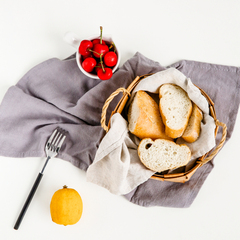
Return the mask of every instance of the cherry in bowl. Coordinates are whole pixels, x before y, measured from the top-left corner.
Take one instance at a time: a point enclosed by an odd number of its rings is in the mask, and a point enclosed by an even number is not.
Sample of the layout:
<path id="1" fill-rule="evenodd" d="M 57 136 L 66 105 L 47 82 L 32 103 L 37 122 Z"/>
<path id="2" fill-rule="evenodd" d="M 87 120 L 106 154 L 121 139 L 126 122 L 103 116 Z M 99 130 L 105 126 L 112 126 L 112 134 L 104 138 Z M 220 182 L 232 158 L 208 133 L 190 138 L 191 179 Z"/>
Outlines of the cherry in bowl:
<path id="1" fill-rule="evenodd" d="M 76 60 L 79 68 L 88 77 L 96 79 L 107 80 L 111 78 L 113 73 L 117 70 L 120 62 L 120 53 L 115 43 L 111 37 L 102 35 L 102 29 L 100 26 L 100 36 L 95 36 L 86 38 L 80 42 L 76 56 Z"/>

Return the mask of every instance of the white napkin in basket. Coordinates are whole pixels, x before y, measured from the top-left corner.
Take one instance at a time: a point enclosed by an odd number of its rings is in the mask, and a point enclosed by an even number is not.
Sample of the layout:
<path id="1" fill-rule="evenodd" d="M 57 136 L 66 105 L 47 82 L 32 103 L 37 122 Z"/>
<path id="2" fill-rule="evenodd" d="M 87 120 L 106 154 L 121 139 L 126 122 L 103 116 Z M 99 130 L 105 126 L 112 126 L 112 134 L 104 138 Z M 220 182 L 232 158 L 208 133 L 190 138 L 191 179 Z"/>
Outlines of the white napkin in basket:
<path id="1" fill-rule="evenodd" d="M 154 173 L 153 171 L 147 169 L 144 165 L 140 163 L 137 152 L 137 143 L 138 139 L 131 139 L 131 136 L 128 131 L 128 123 L 118 112 L 112 116 L 111 121 L 111 128 L 105 136 L 100 144 L 98 149 L 93 163 L 89 167 L 87 171 L 87 181 L 97 184 L 107 189 L 112 193 L 117 195 L 126 194 L 135 188 L 140 184 L 148 180 Z"/>
<path id="2" fill-rule="evenodd" d="M 111 127 L 110 129 L 103 139 L 96 154 L 95 159 L 92 165 L 90 165 L 87 171 L 87 180 L 106 188 L 111 192 L 119 195 L 128 193 L 144 182 L 148 180 L 154 173 L 143 166 L 139 159 L 137 152 L 137 146 L 139 142 L 138 138 L 133 138 L 131 133 L 129 133 L 126 120 L 119 114 L 113 114 L 111 121 Z M 190 167 L 195 160 L 209 151 L 215 146 L 215 135 L 214 137 L 215 124 L 214 120 L 209 114 L 209 107 L 206 98 L 202 95 L 200 91 L 191 81 L 191 80 L 175 68 L 170 68 L 152 75 L 140 81 L 132 93 L 132 96 L 129 102 L 130 104 L 135 92 L 142 90 L 157 94 L 161 85 L 165 83 L 173 83 L 178 85 L 184 89 L 188 94 L 191 100 L 199 106 L 203 112 L 203 119 L 200 137 L 196 142 L 190 144 L 185 142 L 183 139 L 179 139 L 176 143 L 185 143 L 190 147 L 192 155 L 191 160 L 187 167 Z"/>

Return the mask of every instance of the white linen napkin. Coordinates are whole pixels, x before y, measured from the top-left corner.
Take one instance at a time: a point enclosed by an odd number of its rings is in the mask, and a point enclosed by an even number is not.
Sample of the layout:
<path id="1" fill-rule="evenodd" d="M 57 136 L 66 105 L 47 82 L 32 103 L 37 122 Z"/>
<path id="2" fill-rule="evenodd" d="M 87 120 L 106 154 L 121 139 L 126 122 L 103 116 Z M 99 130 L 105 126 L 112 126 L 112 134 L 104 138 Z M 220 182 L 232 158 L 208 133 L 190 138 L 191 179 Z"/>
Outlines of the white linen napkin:
<path id="1" fill-rule="evenodd" d="M 112 193 L 118 195 L 126 194 L 135 188 L 140 184 L 148 180 L 154 173 L 153 171 L 147 169 L 140 161 L 138 157 L 137 150 L 137 143 L 138 139 L 132 139 L 132 136 L 129 134 L 127 121 L 118 113 L 117 113 L 112 116 L 111 121 L 111 127 L 101 142 L 98 149 L 93 163 L 89 167 L 87 171 L 87 181 L 94 183 L 103 187 L 107 189 Z"/>

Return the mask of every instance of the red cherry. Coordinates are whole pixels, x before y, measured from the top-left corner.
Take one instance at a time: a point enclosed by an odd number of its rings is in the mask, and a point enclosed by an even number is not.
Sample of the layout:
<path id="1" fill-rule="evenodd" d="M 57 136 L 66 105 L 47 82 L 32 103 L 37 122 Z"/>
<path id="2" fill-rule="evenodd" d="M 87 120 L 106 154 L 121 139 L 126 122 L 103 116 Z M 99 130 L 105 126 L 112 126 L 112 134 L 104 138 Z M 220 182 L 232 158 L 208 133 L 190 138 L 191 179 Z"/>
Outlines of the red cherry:
<path id="1" fill-rule="evenodd" d="M 111 51 L 112 52 L 107 52 L 104 57 L 104 62 L 106 65 L 107 66 L 112 67 L 116 65 L 118 60 L 117 54 L 116 53 Z"/>
<path id="2" fill-rule="evenodd" d="M 92 72 L 97 63 L 95 59 L 91 57 L 86 58 L 82 63 L 82 66 L 85 71 L 88 72 Z"/>
<path id="3" fill-rule="evenodd" d="M 101 53 L 103 57 L 109 50 L 108 46 L 106 45 L 101 44 L 99 43 L 100 44 L 95 44 L 93 47 L 93 55 L 98 58 L 100 58 Z"/>
<path id="4" fill-rule="evenodd" d="M 104 63 L 103 66 L 101 62 L 98 62 L 96 66 L 95 65 L 95 70 L 96 74 L 101 68 L 102 70 L 102 66 L 104 69 L 106 67 Z"/>
<path id="5" fill-rule="evenodd" d="M 83 56 L 87 55 L 91 52 L 88 50 L 93 48 L 93 43 L 89 40 L 82 40 L 79 47 L 79 53 Z"/>
<path id="6" fill-rule="evenodd" d="M 99 70 L 98 70 L 97 74 L 100 79 L 103 80 L 107 80 L 111 78 L 113 74 L 112 71 L 112 69 L 110 68 L 104 68 L 105 72 L 104 72 L 102 68 Z"/>
<path id="7" fill-rule="evenodd" d="M 100 39 L 95 39 L 93 40 L 92 41 L 93 45 L 100 43 Z M 106 45 L 106 44 L 104 40 L 102 40 L 102 44 Z"/>
<path id="8" fill-rule="evenodd" d="M 93 55 L 91 51 L 90 50 L 88 54 L 83 56 L 84 55 L 81 56 L 83 60 L 90 57 L 93 57 Z"/>

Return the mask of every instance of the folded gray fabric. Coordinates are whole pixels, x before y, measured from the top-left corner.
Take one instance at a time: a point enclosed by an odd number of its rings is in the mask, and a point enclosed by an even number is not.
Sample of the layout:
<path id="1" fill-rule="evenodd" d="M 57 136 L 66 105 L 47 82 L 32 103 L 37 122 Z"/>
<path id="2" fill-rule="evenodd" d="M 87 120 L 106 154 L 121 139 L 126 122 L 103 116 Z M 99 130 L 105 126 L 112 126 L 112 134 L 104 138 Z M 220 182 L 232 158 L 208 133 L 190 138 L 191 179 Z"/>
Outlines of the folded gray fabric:
<path id="1" fill-rule="evenodd" d="M 100 124 L 102 107 L 109 95 L 119 87 L 127 87 L 136 76 L 160 71 L 167 68 L 137 53 L 126 62 L 113 76 L 111 80 L 105 81 L 91 79 L 82 74 L 76 63 L 75 54 L 64 60 L 53 58 L 38 65 L 29 71 L 16 85 L 9 88 L 4 97 L 0 106 L 0 155 L 11 157 L 45 157 L 44 148 L 47 138 L 58 125 L 68 131 L 67 138 L 58 157 L 71 163 L 75 166 L 85 171 L 92 162 L 101 140 L 105 133 Z M 239 68 L 191 61 L 181 61 L 175 64 L 171 65 L 190 77 L 193 82 L 207 92 L 214 102 L 218 119 L 227 124 L 228 130 L 227 141 L 230 137 L 234 127 L 240 100 L 240 81 Z M 197 170 L 189 182 L 182 184 L 156 181 L 150 179 L 125 196 L 129 201 L 144 206 L 189 207 L 193 201 L 207 176 L 213 168 L 213 163 L 211 162 Z M 121 94 L 112 101 L 109 107 L 107 119 L 121 97 Z M 221 132 L 217 138 L 221 137 Z"/>

